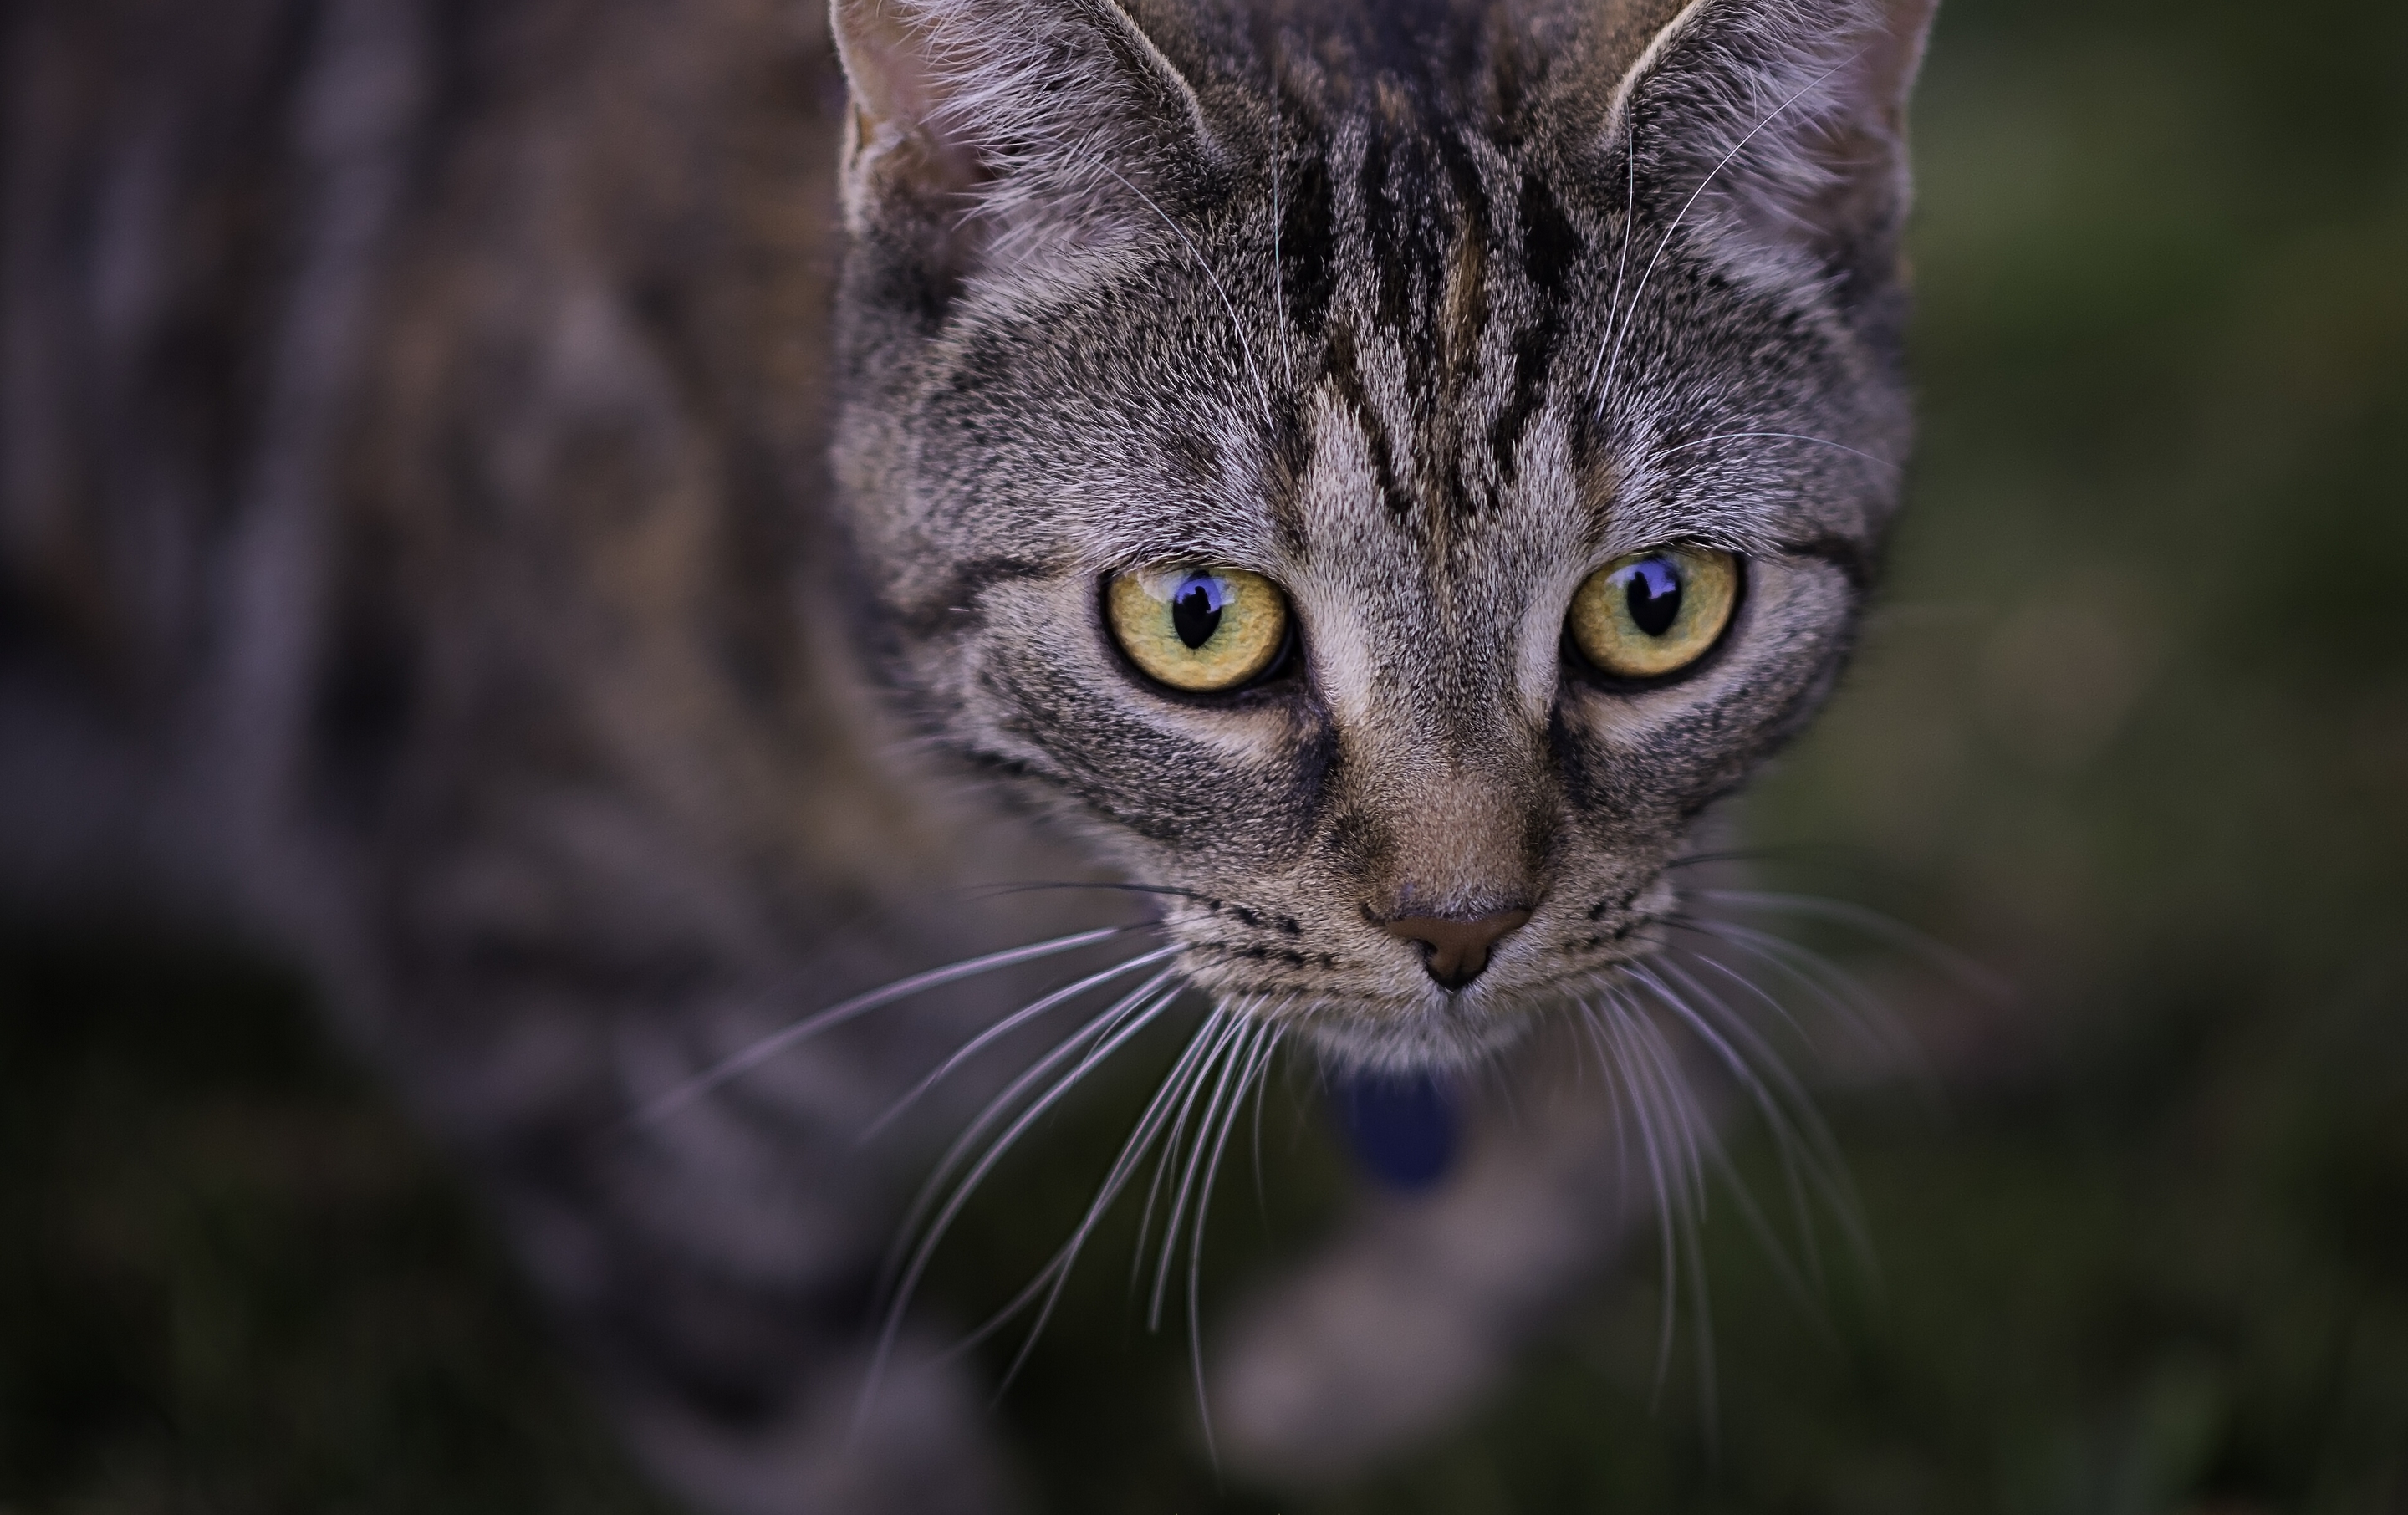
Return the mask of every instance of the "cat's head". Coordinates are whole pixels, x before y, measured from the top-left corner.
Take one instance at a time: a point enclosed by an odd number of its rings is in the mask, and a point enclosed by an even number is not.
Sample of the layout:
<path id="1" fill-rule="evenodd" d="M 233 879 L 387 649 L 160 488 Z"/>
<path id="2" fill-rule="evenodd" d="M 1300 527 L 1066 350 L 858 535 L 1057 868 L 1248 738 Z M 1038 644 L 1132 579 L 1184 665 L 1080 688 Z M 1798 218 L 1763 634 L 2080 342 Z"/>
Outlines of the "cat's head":
<path id="1" fill-rule="evenodd" d="M 1222 7 L 1082 0 L 837 0 L 837 29 L 854 94 L 843 183 L 853 244 L 840 298 L 847 390 L 836 454 L 881 665 L 933 736 L 1081 826 L 1137 883 L 1156 888 L 1188 976 L 1222 999 L 1299 1019 L 1359 1057 L 1398 1065 L 1466 1056 L 1650 948 L 1676 897 L 1669 868 L 1695 819 L 1806 718 L 1835 679 L 1897 493 L 1908 426 L 1899 359 L 1903 106 L 1929 0 L 1696 0 L 1685 6 L 1303 6 L 1239 17 Z"/>

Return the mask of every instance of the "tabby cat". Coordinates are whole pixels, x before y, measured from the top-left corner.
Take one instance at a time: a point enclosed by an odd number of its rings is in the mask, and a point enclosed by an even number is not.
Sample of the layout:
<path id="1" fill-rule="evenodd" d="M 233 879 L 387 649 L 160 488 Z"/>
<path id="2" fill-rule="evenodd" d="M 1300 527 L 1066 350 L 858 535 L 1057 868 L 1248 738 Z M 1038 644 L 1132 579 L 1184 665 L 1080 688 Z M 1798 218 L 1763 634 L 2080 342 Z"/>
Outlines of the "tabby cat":
<path id="1" fill-rule="evenodd" d="M 1149 1026 L 1197 1028 L 1097 1199 L 1153 1181 L 1152 1225 L 1192 1240 L 1243 1101 L 1277 1062 L 1398 1079 L 1488 1068 L 1523 1108 L 1508 1122 L 1470 1095 L 1465 1152 L 1429 1193 L 1370 1199 L 1330 1252 L 1200 1345 L 1207 1417 L 1224 1460 L 1273 1480 L 1339 1478 L 1457 1411 L 1623 1224 L 1621 1141 L 1676 1205 L 1702 1111 L 1679 1087 L 1693 1061 L 1754 1065 L 1746 991 L 1680 953 L 1682 863 L 1708 809 L 1804 722 L 1838 677 L 1896 500 L 1909 422 L 1901 363 L 1902 115 L 1929 0 L 837 0 L 831 21 L 779 0 L 28 0 L 7 12 L 0 598 L 0 870 L 20 911 L 132 891 L 268 936 L 315 966 L 344 1025 L 475 1177 L 643 1456 L 697 1507 L 724 1511 L 988 1511 L 1012 1503 L 952 1326 L 896 1309 L 964 1193 L 1038 1117 Z M 1025 1300 L 1039 1312 L 1066 1280 L 1078 1236 Z"/>

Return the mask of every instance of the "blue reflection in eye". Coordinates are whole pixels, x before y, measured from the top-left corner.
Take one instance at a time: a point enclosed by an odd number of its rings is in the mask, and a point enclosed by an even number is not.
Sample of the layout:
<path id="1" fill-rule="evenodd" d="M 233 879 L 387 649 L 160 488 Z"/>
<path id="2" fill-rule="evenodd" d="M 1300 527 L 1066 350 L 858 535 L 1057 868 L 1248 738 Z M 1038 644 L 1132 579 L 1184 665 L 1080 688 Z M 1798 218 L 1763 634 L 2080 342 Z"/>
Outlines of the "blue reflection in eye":
<path id="1" fill-rule="evenodd" d="M 1201 649 L 1217 631 L 1223 611 L 1233 597 L 1227 582 L 1217 575 L 1202 572 L 1190 575 L 1177 586 L 1170 600 L 1173 628 L 1184 646 L 1192 650 Z"/>
<path id="2" fill-rule="evenodd" d="M 1664 558 L 1650 558 L 1624 568 L 1627 607 L 1633 622 L 1648 636 L 1662 636 L 1676 622 L 1681 607 L 1684 587 L 1673 565 Z"/>

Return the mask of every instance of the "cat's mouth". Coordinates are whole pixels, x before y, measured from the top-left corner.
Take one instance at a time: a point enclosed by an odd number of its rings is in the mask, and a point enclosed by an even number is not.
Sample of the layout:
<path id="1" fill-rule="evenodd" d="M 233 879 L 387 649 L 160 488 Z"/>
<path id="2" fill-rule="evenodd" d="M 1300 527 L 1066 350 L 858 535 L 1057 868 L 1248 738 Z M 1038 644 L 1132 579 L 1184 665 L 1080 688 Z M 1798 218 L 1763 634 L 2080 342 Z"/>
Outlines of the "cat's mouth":
<path id="1" fill-rule="evenodd" d="M 1307 947 L 1206 937 L 1182 943 L 1178 959 L 1189 980 L 1230 1011 L 1293 1027 L 1347 1065 L 1392 1071 L 1458 1067 L 1484 1060 L 1512 1045 L 1548 1014 L 1572 1008 L 1624 979 L 1626 969 L 1661 947 L 1656 918 L 1638 915 L 1602 929 L 1567 930 L 1567 922 L 1534 922 L 1526 908 L 1451 933 L 1457 922 L 1396 922 L 1383 929 L 1408 951 L 1316 952 Z"/>

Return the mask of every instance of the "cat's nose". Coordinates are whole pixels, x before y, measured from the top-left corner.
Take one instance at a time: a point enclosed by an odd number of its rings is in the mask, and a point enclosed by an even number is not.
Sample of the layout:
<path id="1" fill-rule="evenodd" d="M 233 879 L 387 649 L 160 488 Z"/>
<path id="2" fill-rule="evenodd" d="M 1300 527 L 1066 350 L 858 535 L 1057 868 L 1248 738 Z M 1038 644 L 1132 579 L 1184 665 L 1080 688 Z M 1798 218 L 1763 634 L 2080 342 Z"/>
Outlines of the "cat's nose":
<path id="1" fill-rule="evenodd" d="M 1495 944 L 1531 919 L 1528 909 L 1513 909 L 1466 919 L 1433 916 L 1409 916 L 1382 922 L 1383 929 L 1399 938 L 1422 945 L 1426 969 L 1439 985 L 1451 991 L 1465 988 L 1484 970 Z"/>

